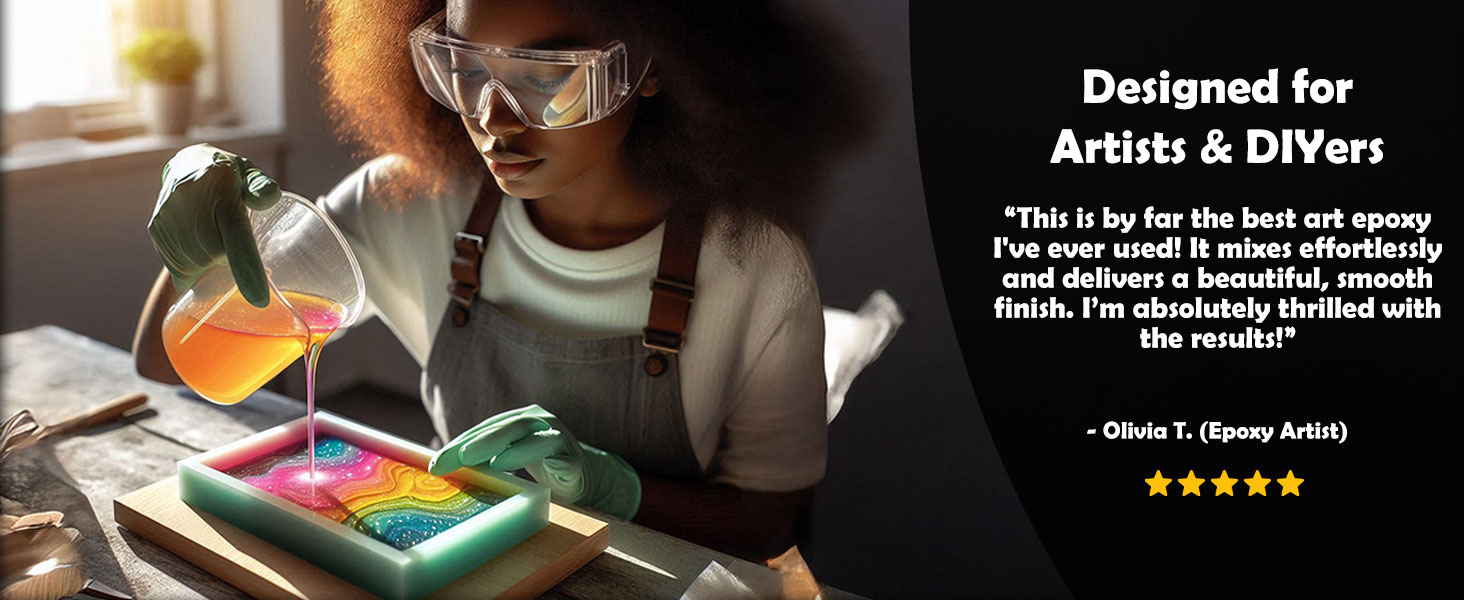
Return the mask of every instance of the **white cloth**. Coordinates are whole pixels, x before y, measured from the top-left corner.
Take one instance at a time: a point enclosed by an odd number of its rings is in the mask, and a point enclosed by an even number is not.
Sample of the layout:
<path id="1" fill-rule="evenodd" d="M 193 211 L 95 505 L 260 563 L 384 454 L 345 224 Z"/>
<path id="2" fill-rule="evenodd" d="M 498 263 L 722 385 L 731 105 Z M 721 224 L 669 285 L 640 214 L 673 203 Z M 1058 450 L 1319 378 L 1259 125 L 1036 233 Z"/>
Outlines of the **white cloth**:
<path id="1" fill-rule="evenodd" d="M 845 396 L 855 378 L 883 352 L 904 320 L 903 312 L 885 290 L 875 290 L 856 312 L 824 307 L 825 330 L 825 366 L 828 391 L 827 407 L 827 422 L 832 423 L 844 404 Z"/>
<path id="2" fill-rule="evenodd" d="M 679 361 L 682 400 L 689 438 L 702 468 L 717 472 L 714 479 L 749 490 L 786 491 L 808 487 L 823 478 L 827 452 L 823 315 L 806 248 L 782 229 L 764 224 L 755 246 L 736 264 L 713 234 L 704 239 L 696 276 L 696 292 Z M 521 199 L 505 196 L 491 233 L 481 275 L 481 296 L 520 322 L 547 334 L 580 338 L 639 335 L 646 324 L 651 294 L 648 284 L 656 273 L 664 224 L 632 242 L 607 250 L 585 251 L 560 246 L 542 235 L 529 219 Z M 403 163 L 392 155 L 369 161 L 338 184 L 320 204 L 346 237 L 362 268 L 368 299 L 360 322 L 379 316 L 421 366 L 425 364 L 448 300 L 453 234 L 463 228 L 477 195 L 478 181 L 454 181 L 443 197 L 416 197 L 397 204 L 372 192 Z"/>

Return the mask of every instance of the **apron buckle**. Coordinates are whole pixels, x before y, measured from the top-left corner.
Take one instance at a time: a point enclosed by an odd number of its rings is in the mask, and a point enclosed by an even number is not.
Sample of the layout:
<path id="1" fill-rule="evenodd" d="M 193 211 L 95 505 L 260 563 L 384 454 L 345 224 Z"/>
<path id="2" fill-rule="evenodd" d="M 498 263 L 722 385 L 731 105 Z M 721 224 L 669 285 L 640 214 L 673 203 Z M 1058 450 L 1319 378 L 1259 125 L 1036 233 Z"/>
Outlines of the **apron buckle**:
<path id="1" fill-rule="evenodd" d="M 658 350 L 670 353 L 678 353 L 685 340 L 681 335 L 649 327 L 643 330 L 643 346 L 651 349 Z"/>
<path id="2" fill-rule="evenodd" d="M 466 252 L 472 251 L 480 255 L 485 253 L 486 249 L 486 239 L 482 236 L 464 231 L 457 231 L 454 236 L 454 248 Z"/>

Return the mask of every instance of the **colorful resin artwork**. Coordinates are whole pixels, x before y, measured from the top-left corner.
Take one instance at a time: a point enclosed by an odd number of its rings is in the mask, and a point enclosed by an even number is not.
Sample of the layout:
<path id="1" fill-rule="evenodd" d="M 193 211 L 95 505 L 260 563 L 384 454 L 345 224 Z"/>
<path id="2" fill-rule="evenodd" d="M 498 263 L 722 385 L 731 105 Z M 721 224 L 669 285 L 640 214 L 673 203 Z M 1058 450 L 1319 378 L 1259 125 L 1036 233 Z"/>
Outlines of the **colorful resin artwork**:
<path id="1" fill-rule="evenodd" d="M 305 443 L 265 456 L 226 471 L 229 475 L 332 520 L 346 525 L 401 550 L 412 547 L 501 502 L 505 497 L 475 486 L 441 478 L 420 469 L 355 446 L 335 437 L 323 437 L 316 442 L 316 471 L 314 485 L 311 484 Z"/>

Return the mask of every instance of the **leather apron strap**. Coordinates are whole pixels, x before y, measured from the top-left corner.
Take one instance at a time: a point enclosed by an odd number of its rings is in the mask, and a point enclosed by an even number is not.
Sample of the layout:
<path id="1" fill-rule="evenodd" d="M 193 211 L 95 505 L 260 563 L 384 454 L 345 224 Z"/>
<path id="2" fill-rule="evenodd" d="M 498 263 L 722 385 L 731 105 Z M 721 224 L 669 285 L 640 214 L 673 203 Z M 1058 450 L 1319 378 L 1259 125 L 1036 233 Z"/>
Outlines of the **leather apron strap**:
<path id="1" fill-rule="evenodd" d="M 656 277 L 651 282 L 652 297 L 646 326 L 643 331 L 642 344 L 648 349 L 677 354 L 685 342 L 684 333 L 694 296 L 694 281 L 705 224 L 705 215 L 698 211 L 672 211 L 667 218 Z M 481 267 L 489 236 L 501 202 L 501 192 L 492 180 L 485 180 L 464 229 L 455 234 L 453 243 L 454 253 L 451 264 L 453 283 L 448 286 L 452 308 L 452 320 L 455 326 L 463 327 L 470 321 L 472 304 L 479 293 Z M 645 361 L 646 372 L 654 376 L 660 375 L 667 367 L 664 357 L 654 354 Z"/>
<path id="2" fill-rule="evenodd" d="M 647 325 L 643 333 L 643 345 L 648 348 L 673 353 L 679 352 L 684 343 L 684 332 L 695 293 L 694 284 L 704 226 L 704 217 L 673 210 L 668 216 L 659 260 L 657 276 L 652 279 L 650 286 L 652 293 Z"/>
<path id="3" fill-rule="evenodd" d="M 464 229 L 456 233 L 453 241 L 454 255 L 451 261 L 451 274 L 454 282 L 448 286 L 452 308 L 452 320 L 455 326 L 464 327 L 471 317 L 471 309 L 480 289 L 480 278 L 482 259 L 485 252 L 489 235 L 501 202 L 501 192 L 492 178 L 486 178 Z"/>

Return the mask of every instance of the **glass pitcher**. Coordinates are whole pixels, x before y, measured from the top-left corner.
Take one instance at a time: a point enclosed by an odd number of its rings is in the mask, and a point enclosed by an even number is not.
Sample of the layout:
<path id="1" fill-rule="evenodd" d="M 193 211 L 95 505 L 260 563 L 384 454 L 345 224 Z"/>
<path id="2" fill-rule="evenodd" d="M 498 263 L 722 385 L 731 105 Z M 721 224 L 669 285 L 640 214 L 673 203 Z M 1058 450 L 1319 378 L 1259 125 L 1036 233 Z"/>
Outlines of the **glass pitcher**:
<path id="1" fill-rule="evenodd" d="M 265 308 L 254 307 L 240 294 L 227 262 L 210 268 L 176 301 L 165 316 L 162 332 L 165 351 L 175 371 L 189 388 L 206 399 L 219 404 L 234 404 L 249 396 L 307 352 L 313 344 L 322 344 L 336 329 L 352 326 L 364 307 L 365 289 L 359 265 L 341 232 L 315 204 L 295 194 L 284 191 L 281 200 L 268 210 L 251 211 L 249 216 L 268 281 L 270 300 Z"/>

